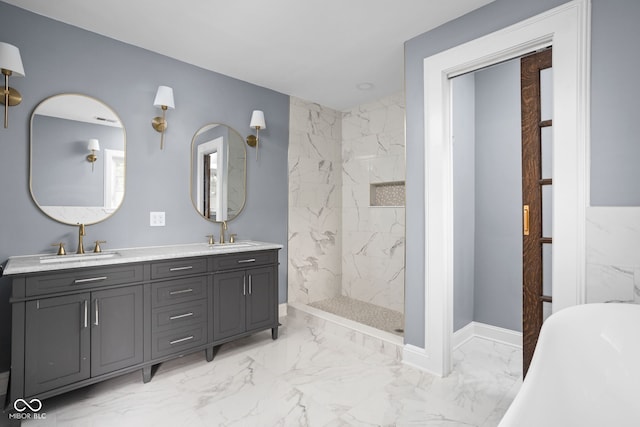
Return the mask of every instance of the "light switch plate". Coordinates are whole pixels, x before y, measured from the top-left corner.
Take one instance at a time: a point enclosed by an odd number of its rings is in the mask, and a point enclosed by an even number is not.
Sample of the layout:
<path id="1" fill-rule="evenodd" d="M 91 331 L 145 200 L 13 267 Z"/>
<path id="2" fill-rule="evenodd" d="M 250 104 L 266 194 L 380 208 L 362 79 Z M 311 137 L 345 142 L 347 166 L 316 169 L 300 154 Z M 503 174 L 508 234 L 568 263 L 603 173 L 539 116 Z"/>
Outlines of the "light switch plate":
<path id="1" fill-rule="evenodd" d="M 150 226 L 165 226 L 165 212 L 150 212 Z"/>

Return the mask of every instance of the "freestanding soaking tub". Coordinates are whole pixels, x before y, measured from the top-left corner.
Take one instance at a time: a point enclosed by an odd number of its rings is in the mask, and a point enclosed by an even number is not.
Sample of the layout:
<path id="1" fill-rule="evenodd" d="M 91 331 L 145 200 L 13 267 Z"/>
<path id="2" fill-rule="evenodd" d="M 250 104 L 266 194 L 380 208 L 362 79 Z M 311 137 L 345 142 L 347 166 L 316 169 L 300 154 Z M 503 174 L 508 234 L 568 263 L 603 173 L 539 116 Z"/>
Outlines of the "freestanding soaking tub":
<path id="1" fill-rule="evenodd" d="M 528 373 L 519 392 L 498 427 L 613 427 L 640 426 L 640 305 L 611 303 L 607 304 L 587 304 L 564 309 L 549 317 L 543 325 Z"/>

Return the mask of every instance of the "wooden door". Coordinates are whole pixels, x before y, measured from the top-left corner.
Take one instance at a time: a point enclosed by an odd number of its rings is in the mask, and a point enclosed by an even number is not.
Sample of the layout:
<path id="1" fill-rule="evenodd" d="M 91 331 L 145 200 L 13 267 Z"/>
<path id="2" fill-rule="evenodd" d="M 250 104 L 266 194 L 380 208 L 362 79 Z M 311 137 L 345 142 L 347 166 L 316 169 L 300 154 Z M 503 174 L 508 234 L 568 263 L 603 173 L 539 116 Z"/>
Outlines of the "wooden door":
<path id="1" fill-rule="evenodd" d="M 552 241 L 550 220 L 552 179 L 550 162 L 551 144 L 550 140 L 552 121 L 550 113 L 544 112 L 541 88 L 541 72 L 552 67 L 552 50 L 550 48 L 521 58 L 521 102 L 522 124 L 522 163 L 523 185 L 523 372 L 525 376 L 531 361 L 543 320 L 543 303 L 551 303 L 550 278 L 551 267 L 550 262 L 550 253 Z"/>

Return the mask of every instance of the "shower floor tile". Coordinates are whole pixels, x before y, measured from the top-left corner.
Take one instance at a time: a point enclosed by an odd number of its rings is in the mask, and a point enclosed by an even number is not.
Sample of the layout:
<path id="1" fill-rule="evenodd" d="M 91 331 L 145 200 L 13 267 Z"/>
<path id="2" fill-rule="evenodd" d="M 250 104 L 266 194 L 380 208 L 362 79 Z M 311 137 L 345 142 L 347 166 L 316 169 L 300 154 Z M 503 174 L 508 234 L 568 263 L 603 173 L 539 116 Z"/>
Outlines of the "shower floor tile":
<path id="1" fill-rule="evenodd" d="M 403 336 L 404 318 L 402 313 L 376 305 L 344 296 L 332 298 L 308 304 L 309 306 L 352 320 L 396 335 Z"/>

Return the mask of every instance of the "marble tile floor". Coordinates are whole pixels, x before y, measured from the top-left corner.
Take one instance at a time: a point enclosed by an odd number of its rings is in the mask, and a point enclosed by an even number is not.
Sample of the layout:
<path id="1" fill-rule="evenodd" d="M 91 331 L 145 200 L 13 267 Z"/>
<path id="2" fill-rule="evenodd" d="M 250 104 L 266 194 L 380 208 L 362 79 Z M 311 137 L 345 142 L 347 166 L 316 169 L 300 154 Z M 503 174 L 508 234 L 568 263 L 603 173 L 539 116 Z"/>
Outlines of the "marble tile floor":
<path id="1" fill-rule="evenodd" d="M 375 328 L 381 330 L 402 336 L 403 335 L 404 321 L 403 313 L 359 300 L 344 296 L 337 297 L 310 303 L 309 306 L 361 323 Z"/>
<path id="2" fill-rule="evenodd" d="M 269 330 L 221 347 L 213 362 L 207 363 L 202 351 L 161 365 L 150 383 L 143 384 L 140 371 L 45 400 L 42 405 L 47 418 L 22 423 L 28 427 L 70 426 L 260 426 L 474 426 L 487 427 L 497 425 L 521 385 L 521 350 L 478 338 L 471 339 L 454 352 L 454 371 L 447 378 L 439 378 L 404 365 L 391 357 L 355 344 L 312 325 L 303 319 L 286 317 L 281 319 L 282 325 L 279 339 L 272 342 Z"/>

